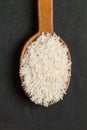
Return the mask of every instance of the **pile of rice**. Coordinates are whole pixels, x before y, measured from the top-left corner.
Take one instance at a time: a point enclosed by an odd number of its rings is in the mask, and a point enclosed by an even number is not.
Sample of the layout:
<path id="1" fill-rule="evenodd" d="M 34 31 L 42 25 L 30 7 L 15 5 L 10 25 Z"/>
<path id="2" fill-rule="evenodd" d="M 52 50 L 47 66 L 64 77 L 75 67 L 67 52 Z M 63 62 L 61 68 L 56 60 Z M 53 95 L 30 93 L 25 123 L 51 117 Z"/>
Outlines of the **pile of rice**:
<path id="1" fill-rule="evenodd" d="M 48 33 L 47 34 L 43 33 L 37 38 L 37 39 L 28 46 L 23 59 L 21 62 L 22 66 L 20 69 L 20 76 L 23 77 L 23 81 L 22 84 L 25 91 L 30 98 L 33 103 L 38 104 L 45 106 L 49 106 L 49 104 L 52 104 L 58 102 L 61 98 L 62 100 L 65 93 L 66 95 L 67 86 L 69 79 L 71 75 L 71 70 L 70 72 L 71 66 L 71 61 L 68 56 L 67 54 L 69 50 L 68 49 L 66 45 L 61 43 L 60 40 L 60 36 L 59 38 L 56 34 L 52 35 Z"/>

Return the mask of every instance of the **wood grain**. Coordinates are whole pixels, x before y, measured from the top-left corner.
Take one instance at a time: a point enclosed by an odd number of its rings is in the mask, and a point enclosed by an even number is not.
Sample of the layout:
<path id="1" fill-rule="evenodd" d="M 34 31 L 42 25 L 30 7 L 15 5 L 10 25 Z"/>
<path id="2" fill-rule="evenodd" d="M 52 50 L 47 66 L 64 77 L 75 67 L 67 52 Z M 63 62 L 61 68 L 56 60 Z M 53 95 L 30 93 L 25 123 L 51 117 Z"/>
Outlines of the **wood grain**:
<path id="1" fill-rule="evenodd" d="M 46 32 L 53 33 L 54 32 L 53 27 L 53 0 L 38 0 L 38 15 L 39 27 L 39 31 L 41 32 L 43 32 L 48 33 Z"/>

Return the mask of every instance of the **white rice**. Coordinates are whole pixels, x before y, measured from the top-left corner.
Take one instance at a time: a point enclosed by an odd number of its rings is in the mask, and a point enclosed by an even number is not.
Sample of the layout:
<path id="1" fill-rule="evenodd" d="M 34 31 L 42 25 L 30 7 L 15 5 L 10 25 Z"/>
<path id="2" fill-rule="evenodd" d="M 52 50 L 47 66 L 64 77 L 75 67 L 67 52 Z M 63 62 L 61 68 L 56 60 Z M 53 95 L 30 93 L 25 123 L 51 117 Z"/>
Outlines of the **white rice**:
<path id="1" fill-rule="evenodd" d="M 30 97 L 31 101 L 32 101 L 36 104 L 39 104 L 44 106 L 48 106 L 50 102 L 51 103 L 55 103 L 59 101 L 61 98 L 62 100 L 65 93 L 66 95 L 66 85 L 71 75 L 71 71 L 68 70 L 71 68 L 71 59 L 70 61 L 67 54 L 68 50 L 67 46 L 62 44 L 59 39 L 61 38 L 56 35 L 57 34 L 51 35 L 48 33 L 46 34 L 42 33 L 33 43 L 28 46 L 23 58 L 22 62 L 22 66 L 20 70 L 20 76 L 23 76 L 23 80 L 24 80 L 22 85 L 23 85 L 26 92 Z"/>

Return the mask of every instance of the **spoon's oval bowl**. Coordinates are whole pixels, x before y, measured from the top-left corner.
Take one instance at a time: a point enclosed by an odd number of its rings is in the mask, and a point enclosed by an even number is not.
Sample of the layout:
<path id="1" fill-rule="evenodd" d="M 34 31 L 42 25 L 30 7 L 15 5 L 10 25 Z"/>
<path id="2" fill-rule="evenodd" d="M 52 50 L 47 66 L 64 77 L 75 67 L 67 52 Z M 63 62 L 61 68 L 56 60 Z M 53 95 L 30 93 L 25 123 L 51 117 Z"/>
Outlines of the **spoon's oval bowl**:
<path id="1" fill-rule="evenodd" d="M 31 43 L 32 45 L 32 42 L 36 40 L 41 34 L 41 32 L 39 32 L 37 33 L 30 38 L 25 44 L 22 50 L 22 52 L 20 58 L 20 70 L 22 66 L 22 60 L 27 49 L 27 45 L 28 47 Z M 60 39 L 59 39 L 62 44 L 68 48 L 68 50 L 67 55 L 69 60 L 71 61 L 71 55 L 69 49 L 67 45 L 62 39 L 61 37 Z M 28 94 L 25 90 L 26 86 L 22 85 L 22 87 L 26 96 L 30 99 L 30 94 Z M 68 88 L 70 83 L 71 76 L 70 75 L 66 84 L 66 92 Z M 24 78 L 24 77 L 20 75 L 21 84 L 22 82 L 23 84 Z M 50 105 L 55 104 L 52 102 L 47 103 Z M 71 74 L 71 65 L 69 69 L 69 70 Z M 56 102 L 55 101 L 55 103 L 56 103 Z"/>

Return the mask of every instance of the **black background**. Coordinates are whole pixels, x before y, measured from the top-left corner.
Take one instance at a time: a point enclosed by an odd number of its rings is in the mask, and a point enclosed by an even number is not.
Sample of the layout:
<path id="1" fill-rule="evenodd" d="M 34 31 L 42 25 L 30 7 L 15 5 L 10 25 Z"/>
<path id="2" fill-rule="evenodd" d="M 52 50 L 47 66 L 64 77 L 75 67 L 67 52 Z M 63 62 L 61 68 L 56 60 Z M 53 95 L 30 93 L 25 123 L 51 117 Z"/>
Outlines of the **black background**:
<path id="1" fill-rule="evenodd" d="M 55 32 L 62 37 L 69 47 L 71 52 L 73 65 L 72 66 L 72 77 L 71 81 L 70 86 L 67 93 L 68 93 L 64 98 L 64 100 L 48 108 L 40 107 L 42 106 L 37 106 L 30 102 L 24 94 L 21 88 L 18 71 L 20 53 L 23 46 L 26 40 L 36 33 L 38 29 L 37 8 L 37 0 L 0 0 L 0 130 L 87 130 L 87 0 L 54 0 L 54 22 Z"/>

